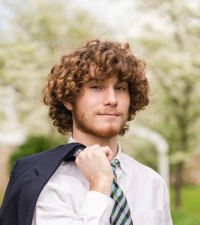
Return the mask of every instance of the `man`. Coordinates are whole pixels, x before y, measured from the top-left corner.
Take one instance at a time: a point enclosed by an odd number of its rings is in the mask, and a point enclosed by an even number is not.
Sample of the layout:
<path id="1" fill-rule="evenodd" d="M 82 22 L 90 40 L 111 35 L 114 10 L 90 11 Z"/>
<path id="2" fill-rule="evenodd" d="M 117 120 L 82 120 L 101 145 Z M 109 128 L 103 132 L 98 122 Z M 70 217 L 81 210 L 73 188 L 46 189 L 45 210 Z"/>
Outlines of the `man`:
<path id="1" fill-rule="evenodd" d="M 64 225 L 68 224 L 79 225 L 84 224 L 101 225 L 105 224 L 164 225 L 171 225 L 172 221 L 169 208 L 169 196 L 166 184 L 156 172 L 122 153 L 120 144 L 117 140 L 119 134 L 123 136 L 128 130 L 127 121 L 131 121 L 136 113 L 148 104 L 149 85 L 145 76 L 145 62 L 135 57 L 126 43 L 123 48 L 120 43 L 96 40 L 89 40 L 87 45 L 77 49 L 72 53 L 64 55 L 59 63 L 54 66 L 48 76 L 47 83 L 43 90 L 44 103 L 49 106 L 49 115 L 62 135 L 72 132 L 67 146 L 79 143 L 86 147 L 77 150 L 75 162 L 63 160 L 57 163 L 56 170 L 51 169 L 53 161 L 57 162 L 59 155 L 63 154 L 64 147 L 49 151 L 19 160 L 14 166 L 7 193 L 13 189 L 19 175 L 19 167 L 21 175 L 27 168 L 34 167 L 35 158 L 43 163 L 35 171 L 41 178 L 33 182 L 37 178 L 26 179 L 21 186 L 20 196 L 27 196 L 20 200 L 16 200 L 15 204 L 29 207 L 27 213 L 32 220 L 32 225 Z M 9 213 L 4 208 L 0 215 L 0 222 L 9 220 L 5 215 Z M 19 212 L 19 224 L 28 225 L 30 220 L 25 220 L 26 216 L 21 217 Z M 52 172 L 51 176 L 44 175 L 48 170 Z M 4 200 L 3 208 L 10 204 Z M 22 161 L 25 166 L 22 170 Z M 44 185 L 39 185 L 45 180 Z M 2 223 L 2 225 L 9 225 L 6 223 Z"/>

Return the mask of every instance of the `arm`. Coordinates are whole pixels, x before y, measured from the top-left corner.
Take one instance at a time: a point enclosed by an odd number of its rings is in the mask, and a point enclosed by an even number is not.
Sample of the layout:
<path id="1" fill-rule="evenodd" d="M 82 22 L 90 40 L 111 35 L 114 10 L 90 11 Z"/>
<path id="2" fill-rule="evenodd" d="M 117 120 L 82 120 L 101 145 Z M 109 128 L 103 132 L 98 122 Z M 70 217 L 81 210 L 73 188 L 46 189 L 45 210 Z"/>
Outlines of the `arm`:
<path id="1" fill-rule="evenodd" d="M 59 198 L 56 199 L 56 205 L 50 200 L 46 199 L 46 201 L 38 201 L 36 205 L 35 211 L 32 223 L 32 225 L 53 225 L 57 224 L 62 225 L 102 225 L 106 224 L 109 220 L 114 204 L 114 200 L 99 192 L 89 191 L 86 196 L 85 200 L 78 214 L 75 213 L 75 209 L 71 207 L 71 205 L 64 202 Z M 70 194 L 68 197 L 70 198 Z"/>
<path id="2" fill-rule="evenodd" d="M 41 195 L 38 200 L 36 206 L 33 220 L 32 225 L 54 225 L 58 223 L 60 225 L 64 225 L 68 224 L 73 225 L 95 225 L 106 224 L 109 220 L 114 204 L 114 200 L 110 198 L 110 192 L 113 179 L 113 175 L 112 168 L 106 155 L 106 151 L 112 151 L 107 147 L 102 147 L 102 149 L 99 145 L 95 145 L 91 147 L 87 147 L 84 151 L 80 153 L 75 162 L 80 169 L 83 174 L 88 180 L 90 183 L 90 188 L 86 195 L 85 199 L 80 210 L 79 205 L 74 197 L 73 188 L 67 188 L 67 194 L 65 189 L 63 190 L 55 186 L 55 183 L 48 183 L 44 190 L 44 194 Z"/>

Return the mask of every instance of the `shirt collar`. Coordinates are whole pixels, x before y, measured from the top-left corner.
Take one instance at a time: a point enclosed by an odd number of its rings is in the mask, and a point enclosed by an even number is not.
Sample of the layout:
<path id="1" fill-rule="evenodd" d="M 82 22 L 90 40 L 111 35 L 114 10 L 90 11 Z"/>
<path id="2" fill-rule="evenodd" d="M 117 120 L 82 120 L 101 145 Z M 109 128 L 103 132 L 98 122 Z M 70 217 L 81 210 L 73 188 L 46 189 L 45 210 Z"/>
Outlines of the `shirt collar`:
<path id="1" fill-rule="evenodd" d="M 121 146 L 119 142 L 117 142 L 117 148 L 118 152 L 116 156 L 111 163 L 114 162 L 115 159 L 118 159 L 120 163 L 119 166 L 120 169 L 125 173 L 127 173 L 121 160 L 120 159 L 122 155 L 121 148 Z M 71 137 L 73 136 L 70 136 L 68 142 L 69 143 L 76 142 L 78 141 L 76 141 Z"/>

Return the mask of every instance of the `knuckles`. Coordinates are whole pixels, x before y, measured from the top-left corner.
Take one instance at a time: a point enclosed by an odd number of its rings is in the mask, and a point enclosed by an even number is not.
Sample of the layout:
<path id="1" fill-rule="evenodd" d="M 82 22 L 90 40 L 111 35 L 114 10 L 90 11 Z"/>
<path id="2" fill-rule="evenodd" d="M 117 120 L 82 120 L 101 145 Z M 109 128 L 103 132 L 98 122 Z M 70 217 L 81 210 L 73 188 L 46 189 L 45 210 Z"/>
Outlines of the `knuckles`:
<path id="1" fill-rule="evenodd" d="M 93 145 L 96 146 L 100 147 L 100 145 L 98 144 Z"/>
<path id="2" fill-rule="evenodd" d="M 98 156 L 99 156 L 99 152 L 98 151 L 94 151 L 89 154 L 93 157 Z"/>
<path id="3" fill-rule="evenodd" d="M 110 152 L 111 150 L 109 146 L 100 147 L 100 145 L 98 144 L 94 144 L 96 145 L 86 147 L 84 151 L 80 152 L 75 161 L 77 163 L 79 163 L 90 159 L 94 157 L 96 158 L 101 156 L 99 155 L 102 155 L 103 151 L 103 149 L 108 149 Z M 95 146 L 95 148 L 93 149 L 90 148 L 92 147 Z"/>

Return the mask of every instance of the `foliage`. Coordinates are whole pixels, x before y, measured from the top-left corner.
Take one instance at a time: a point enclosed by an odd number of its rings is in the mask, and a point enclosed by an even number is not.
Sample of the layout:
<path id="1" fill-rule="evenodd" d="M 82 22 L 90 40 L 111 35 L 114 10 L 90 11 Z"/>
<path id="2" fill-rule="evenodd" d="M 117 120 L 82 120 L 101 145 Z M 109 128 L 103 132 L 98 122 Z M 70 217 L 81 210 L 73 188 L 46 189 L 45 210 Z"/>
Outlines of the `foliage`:
<path id="1" fill-rule="evenodd" d="M 102 25 L 98 23 L 87 13 L 72 7 L 69 1 L 55 0 L 51 1 L 41 0 L 29 0 L 25 2 L 20 0 L 12 1 L 7 0 L 2 2 L 8 9 L 11 16 L 6 21 L 8 25 L 10 33 L 1 37 L 0 52 L 0 90 L 6 92 L 8 86 L 12 86 L 15 91 L 15 104 L 18 118 L 20 122 L 30 134 L 36 135 L 39 134 L 46 134 L 51 135 L 55 133 L 53 126 L 49 121 L 45 107 L 42 101 L 42 87 L 45 81 L 45 78 L 53 66 L 58 62 L 61 55 L 70 51 L 76 47 L 85 44 L 86 40 L 96 37 L 101 33 Z M 1 114 L 0 123 L 2 125 L 5 117 Z M 108 28 L 104 24 L 104 32 Z"/>
<path id="2" fill-rule="evenodd" d="M 18 147 L 11 155 L 9 159 L 9 172 L 11 172 L 13 166 L 16 160 L 18 160 L 18 159 L 42 152 L 58 146 L 62 144 L 67 144 L 65 140 L 65 143 L 64 140 L 56 138 L 56 140 L 54 137 L 54 142 L 52 146 L 52 140 L 49 139 L 49 137 L 42 135 L 40 136 L 30 136 L 25 143 Z"/>
<path id="3" fill-rule="evenodd" d="M 182 192 L 182 209 L 178 212 L 175 210 L 174 205 L 175 197 L 175 193 L 173 188 L 171 188 L 170 193 L 171 209 L 171 213 L 174 225 L 196 225 L 200 224 L 200 218 L 199 214 L 200 202 L 199 203 L 200 195 L 200 189 L 199 187 L 191 186 L 184 186 Z"/>
<path id="4" fill-rule="evenodd" d="M 184 151 L 186 153 L 196 148 L 197 141 L 196 143 L 195 141 L 197 137 L 196 128 L 197 123 L 200 117 L 200 108 L 198 101 L 200 94 L 198 87 L 199 83 L 199 79 L 200 65 L 196 62 L 199 56 L 200 32 L 200 27 L 198 23 L 192 23 L 196 20 L 200 20 L 197 10 L 192 8 L 187 5 L 186 1 L 184 1 L 179 5 L 180 1 L 176 0 L 170 1 L 169 0 L 157 1 L 153 0 L 142 6 L 143 8 L 148 9 L 145 13 L 157 15 L 163 23 L 165 29 L 161 30 L 157 30 L 149 24 L 146 24 L 141 35 L 137 40 L 144 52 L 144 55 L 147 60 L 153 80 L 155 94 L 153 97 L 153 105 L 155 113 L 159 114 L 158 121 L 159 119 L 160 124 L 152 125 L 150 120 L 150 125 L 162 132 L 164 136 L 166 136 L 170 144 L 171 163 L 177 163 L 185 159 L 182 157 L 174 157 L 179 153 Z M 165 32 L 167 28 L 169 32 Z"/>
<path id="5" fill-rule="evenodd" d="M 183 176 L 184 165 L 191 157 L 200 152 L 199 146 L 198 133 L 200 122 L 200 108 L 199 101 L 200 93 L 199 89 L 200 81 L 200 66 L 198 62 L 200 47 L 200 15 L 199 11 L 200 5 L 200 1 L 191 1 L 193 2 L 174 0 L 167 0 L 157 1 L 152 0 L 138 2 L 140 12 L 144 12 L 150 18 L 154 18 L 154 23 L 150 22 L 145 23 L 138 37 L 130 39 L 129 41 L 140 46 L 143 52 L 143 56 L 146 60 L 151 76 L 151 83 L 154 95 L 151 98 L 151 114 L 143 114 L 144 116 L 140 121 L 140 125 L 148 126 L 162 134 L 168 142 L 170 150 L 169 153 L 170 157 L 171 173 L 175 173 L 176 181 L 175 185 L 176 191 L 176 206 L 179 207 L 181 202 L 180 194 Z M 159 30 L 155 25 L 160 25 Z"/>
<path id="6" fill-rule="evenodd" d="M 4 195 L 5 193 L 0 192 L 0 208 L 4 197 Z"/>
<path id="7" fill-rule="evenodd" d="M 152 143 L 147 140 L 144 141 L 144 139 L 140 137 L 136 136 L 134 136 L 131 134 L 128 133 L 124 136 L 126 137 L 119 137 L 119 140 L 121 147 L 122 152 L 128 155 L 139 162 L 140 163 L 149 167 L 156 171 L 158 171 L 158 153 L 153 143 Z"/>
<path id="8" fill-rule="evenodd" d="M 173 224 L 176 225 L 199 225 L 200 223 L 200 218 L 193 217 L 188 215 L 189 214 L 179 213 L 172 212 L 172 216 Z"/>

